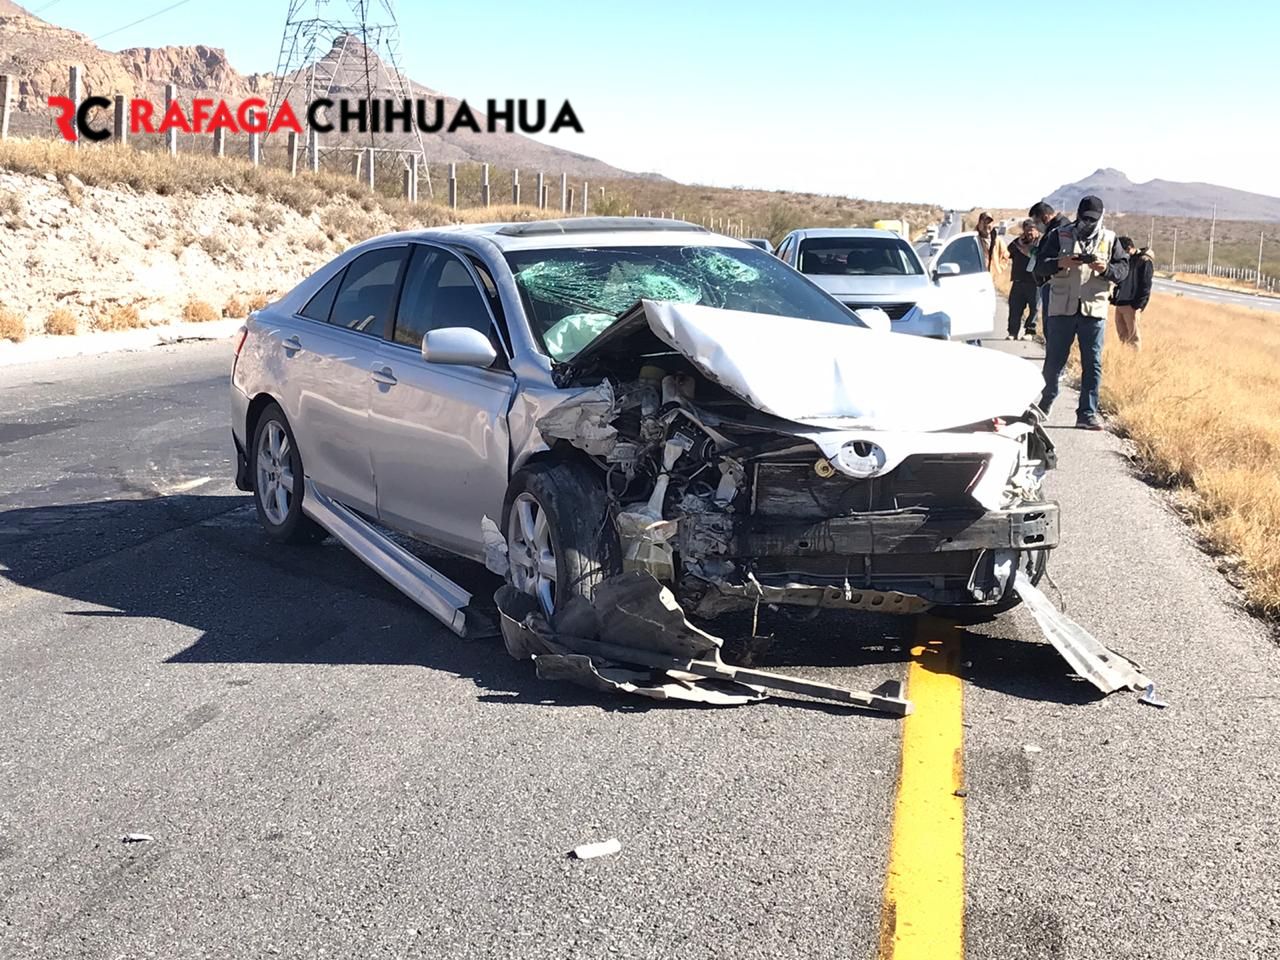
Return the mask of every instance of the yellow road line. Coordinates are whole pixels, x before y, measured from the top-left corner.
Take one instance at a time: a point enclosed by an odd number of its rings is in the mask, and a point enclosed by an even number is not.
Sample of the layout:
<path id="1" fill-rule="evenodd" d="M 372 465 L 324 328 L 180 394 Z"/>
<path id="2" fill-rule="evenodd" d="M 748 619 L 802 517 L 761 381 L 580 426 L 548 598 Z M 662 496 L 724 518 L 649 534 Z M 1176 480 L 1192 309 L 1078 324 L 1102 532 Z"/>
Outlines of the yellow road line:
<path id="1" fill-rule="evenodd" d="M 914 703 L 914 712 L 903 720 L 901 765 L 878 946 L 878 960 L 962 960 L 964 953 L 964 815 L 963 782 L 963 709 L 959 634 L 950 622 L 924 616 L 919 620 L 907 675 L 906 694 Z"/>

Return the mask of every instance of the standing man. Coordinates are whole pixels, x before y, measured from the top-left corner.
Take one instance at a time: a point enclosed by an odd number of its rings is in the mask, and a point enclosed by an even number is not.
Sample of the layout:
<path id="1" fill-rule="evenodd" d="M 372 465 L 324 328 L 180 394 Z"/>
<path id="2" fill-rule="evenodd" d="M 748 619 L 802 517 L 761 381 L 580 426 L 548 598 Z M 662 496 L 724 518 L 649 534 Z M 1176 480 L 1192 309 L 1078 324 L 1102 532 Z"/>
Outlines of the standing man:
<path id="1" fill-rule="evenodd" d="M 1057 212 L 1051 204 L 1042 200 L 1029 209 L 1029 217 L 1040 226 L 1040 238 L 1036 251 L 1036 259 L 1039 259 L 1051 233 L 1062 227 L 1070 224 L 1069 218 Z M 1040 295 L 1040 316 L 1045 319 L 1048 315 L 1048 299 L 1049 289 L 1048 284 L 1037 277 Z"/>
<path id="2" fill-rule="evenodd" d="M 1129 273 L 1115 290 L 1113 298 L 1116 308 L 1116 329 L 1121 342 L 1131 346 L 1136 350 L 1141 348 L 1139 323 L 1150 296 L 1154 269 L 1153 258 L 1149 248 L 1138 249 L 1131 238 L 1122 236 L 1116 241 L 1127 252 L 1129 259 Z"/>
<path id="3" fill-rule="evenodd" d="M 1037 281 L 1030 269 L 1031 260 L 1037 245 L 1037 238 L 1034 219 L 1025 219 L 1021 226 L 1021 233 L 1008 245 L 1011 259 L 1011 282 L 1008 303 L 1008 339 L 1022 339 L 1022 322 L 1024 310 L 1026 314 L 1026 334 L 1033 337 L 1036 332 L 1037 304 L 1039 298 Z"/>
<path id="4" fill-rule="evenodd" d="M 1059 391 L 1060 376 L 1068 359 L 1073 340 L 1079 343 L 1082 377 L 1076 427 L 1091 430 L 1103 430 L 1098 410 L 1103 338 L 1109 309 L 1111 284 L 1123 282 L 1129 273 L 1128 253 L 1116 242 L 1115 232 L 1102 227 L 1104 204 L 1097 196 L 1085 196 L 1080 202 L 1075 221 L 1050 233 L 1042 251 L 1037 251 L 1036 273 L 1047 281 L 1049 288 L 1049 305 L 1045 323 L 1046 354 L 1043 370 L 1045 385 L 1039 406 L 1047 415 Z"/>
<path id="5" fill-rule="evenodd" d="M 1003 271 L 1005 263 L 1008 259 L 1008 253 L 994 228 L 994 218 L 988 213 L 984 211 L 979 216 L 976 230 L 979 242 L 982 248 L 988 270 L 994 279 Z"/>

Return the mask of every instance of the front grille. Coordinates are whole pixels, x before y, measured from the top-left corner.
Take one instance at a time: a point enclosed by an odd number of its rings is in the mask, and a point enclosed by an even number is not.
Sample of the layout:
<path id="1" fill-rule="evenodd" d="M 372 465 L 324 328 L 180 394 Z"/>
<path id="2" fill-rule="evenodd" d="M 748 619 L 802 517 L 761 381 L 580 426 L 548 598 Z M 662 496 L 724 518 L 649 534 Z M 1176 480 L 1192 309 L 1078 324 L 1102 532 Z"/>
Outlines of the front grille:
<path id="1" fill-rule="evenodd" d="M 752 496 L 752 513 L 767 518 L 820 520 L 856 513 L 917 507 L 938 508 L 972 508 L 978 505 L 970 493 L 988 462 L 984 454 L 919 454 L 908 457 L 895 469 L 884 476 L 861 480 L 853 479 L 838 473 L 823 479 L 813 470 L 813 462 L 759 462 L 755 465 Z"/>
<path id="2" fill-rule="evenodd" d="M 900 320 L 916 305 L 910 302 L 898 303 L 870 303 L 851 301 L 844 301 L 844 305 L 851 310 L 855 310 L 863 308 L 878 308 L 883 311 L 894 321 Z"/>

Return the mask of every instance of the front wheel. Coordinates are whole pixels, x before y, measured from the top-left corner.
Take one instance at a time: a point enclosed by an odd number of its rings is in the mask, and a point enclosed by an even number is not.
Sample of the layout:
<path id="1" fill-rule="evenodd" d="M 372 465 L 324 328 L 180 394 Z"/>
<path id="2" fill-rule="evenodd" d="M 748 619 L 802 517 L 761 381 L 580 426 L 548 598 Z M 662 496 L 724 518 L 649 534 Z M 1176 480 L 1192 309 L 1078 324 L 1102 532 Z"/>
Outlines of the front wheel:
<path id="1" fill-rule="evenodd" d="M 503 528 L 506 532 L 512 586 L 537 599 L 544 615 L 550 617 L 574 595 L 592 599 L 596 585 L 621 570 L 620 550 L 603 485 L 596 471 L 586 465 L 570 461 L 556 462 L 542 461 L 520 470 L 512 479 L 505 502 Z"/>
<path id="2" fill-rule="evenodd" d="M 252 447 L 252 470 L 254 497 L 258 518 L 270 538 L 279 542 L 298 543 L 314 542 L 324 537 L 324 531 L 302 512 L 305 478 L 302 462 L 290 427 L 281 408 L 273 403 L 264 410 L 256 425 Z"/>

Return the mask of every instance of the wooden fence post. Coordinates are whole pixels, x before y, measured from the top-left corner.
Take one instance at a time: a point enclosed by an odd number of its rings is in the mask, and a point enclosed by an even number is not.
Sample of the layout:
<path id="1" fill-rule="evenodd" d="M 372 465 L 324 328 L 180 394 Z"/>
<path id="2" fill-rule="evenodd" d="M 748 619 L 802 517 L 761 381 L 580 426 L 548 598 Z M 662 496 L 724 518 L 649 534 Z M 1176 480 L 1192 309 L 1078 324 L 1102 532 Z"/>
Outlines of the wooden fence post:
<path id="1" fill-rule="evenodd" d="M 540 209 L 545 208 L 545 187 L 544 174 L 539 171 L 536 176 L 536 204 Z"/>
<path id="2" fill-rule="evenodd" d="M 319 171 L 319 141 L 320 135 L 318 131 L 313 129 L 309 131 L 309 167 L 311 172 L 315 173 Z"/>
<path id="3" fill-rule="evenodd" d="M 589 190 L 589 185 L 587 181 L 584 181 L 583 185 L 582 202 L 582 215 L 586 215 L 588 212 Z"/>
<path id="4" fill-rule="evenodd" d="M 366 183 L 370 190 L 375 189 L 375 148 L 369 147 L 367 151 Z"/>
<path id="5" fill-rule="evenodd" d="M 127 146 L 129 131 L 128 126 L 126 100 L 123 95 L 115 95 L 113 107 L 113 131 L 116 145 L 123 147 Z"/>
<path id="6" fill-rule="evenodd" d="M 418 156 L 415 154 L 410 157 L 410 162 L 404 171 L 404 193 L 405 199 L 411 202 L 416 202 L 417 198 L 417 164 Z"/>
<path id="7" fill-rule="evenodd" d="M 481 173 L 482 177 L 481 188 L 481 194 L 482 204 L 485 208 L 490 206 L 490 194 L 489 163 L 483 163 Z"/>
<path id="8" fill-rule="evenodd" d="M 290 131 L 287 140 L 287 147 L 290 176 L 296 176 L 298 171 L 299 148 L 298 133 L 295 131 Z"/>
<path id="9" fill-rule="evenodd" d="M 452 209 L 457 209 L 457 186 L 456 163 L 451 161 L 448 168 L 447 194 L 449 207 Z"/>
<path id="10" fill-rule="evenodd" d="M 560 184 L 560 208 L 562 213 L 567 213 L 570 207 L 570 203 L 568 197 L 568 184 L 567 173 L 562 172 Z"/>
<path id="11" fill-rule="evenodd" d="M 6 74 L 0 76 L 0 140 L 7 139 L 10 122 L 11 110 L 11 98 L 13 86 L 12 76 Z"/>
<path id="12" fill-rule="evenodd" d="M 362 152 L 358 151 L 353 155 L 351 166 L 352 172 L 352 176 L 358 179 L 360 178 L 362 166 Z"/>
<path id="13" fill-rule="evenodd" d="M 214 129 L 212 136 L 212 153 L 215 158 L 222 158 L 225 154 L 225 137 L 226 129 L 221 125 Z"/>
<path id="14" fill-rule="evenodd" d="M 176 126 L 171 126 L 166 132 L 166 150 L 171 156 L 177 154 L 178 136 L 178 131 Z M 165 103 L 167 112 L 171 104 L 176 101 L 176 84 L 169 83 L 165 85 Z"/>
<path id="15" fill-rule="evenodd" d="M 520 204 L 520 194 L 519 169 L 513 169 L 512 174 L 512 202 L 515 206 Z"/>
<path id="16" fill-rule="evenodd" d="M 79 105 L 81 97 L 80 70 L 79 66 L 71 66 L 69 69 L 69 97 L 77 109 Z M 78 147 L 80 144 L 80 137 L 77 129 L 73 142 L 74 146 Z"/>
<path id="17" fill-rule="evenodd" d="M 250 132 L 249 137 L 249 158 L 252 165 L 256 167 L 259 166 L 261 158 L 261 146 L 260 133 L 256 132 Z M 250 123 L 256 125 L 256 119 L 257 113 L 255 110 L 250 118 Z"/>
<path id="18" fill-rule="evenodd" d="M 575 198 L 575 189 L 572 187 L 567 187 L 567 201 L 565 209 L 567 213 L 572 210 Z"/>

